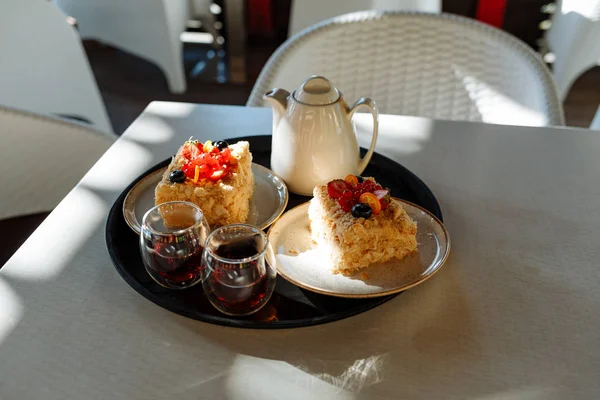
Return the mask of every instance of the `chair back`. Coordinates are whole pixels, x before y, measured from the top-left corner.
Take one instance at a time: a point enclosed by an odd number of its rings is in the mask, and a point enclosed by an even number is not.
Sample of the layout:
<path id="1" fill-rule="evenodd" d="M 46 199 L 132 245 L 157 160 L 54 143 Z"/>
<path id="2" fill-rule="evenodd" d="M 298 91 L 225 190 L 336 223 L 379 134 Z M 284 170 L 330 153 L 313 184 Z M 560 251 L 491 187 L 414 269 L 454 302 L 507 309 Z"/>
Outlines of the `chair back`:
<path id="1" fill-rule="evenodd" d="M 372 97 L 382 113 L 421 116 L 439 119 L 478 121 L 502 124 L 539 126 L 564 124 L 563 110 L 550 72 L 538 55 L 524 43 L 507 33 L 473 20 L 453 15 L 404 12 L 358 12 L 330 19 L 307 29 L 287 40 L 271 57 L 263 69 L 248 99 L 248 106 L 267 106 L 262 97 L 265 92 L 276 87 L 292 90 L 311 75 L 323 75 L 332 81 L 350 103 L 361 97 Z"/>
<path id="2" fill-rule="evenodd" d="M 0 219 L 52 210 L 79 181 L 110 146 L 114 139 L 112 135 L 93 129 L 85 124 L 73 123 L 0 106 L 0 171 L 0 185 L 2 193 L 0 197 Z"/>

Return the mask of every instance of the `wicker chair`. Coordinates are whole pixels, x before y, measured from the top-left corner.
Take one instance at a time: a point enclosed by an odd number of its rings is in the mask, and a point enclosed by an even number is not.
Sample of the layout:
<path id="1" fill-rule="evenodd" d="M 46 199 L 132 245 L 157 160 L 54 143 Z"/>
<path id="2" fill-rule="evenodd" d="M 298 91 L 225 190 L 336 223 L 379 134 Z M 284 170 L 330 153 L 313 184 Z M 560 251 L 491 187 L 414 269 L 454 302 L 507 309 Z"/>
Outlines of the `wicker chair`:
<path id="1" fill-rule="evenodd" d="M 0 197 L 0 219 L 32 214 L 52 210 L 77 183 L 114 141 L 114 136 L 91 128 L 87 125 L 69 122 L 0 106 L 0 138 L 2 142 L 0 149 L 0 163 L 3 172 L 0 178 L 2 193 Z"/>
<path id="2" fill-rule="evenodd" d="M 408 12 L 358 12 L 337 17 L 310 27 L 287 40 L 271 57 L 259 76 L 247 102 L 247 106 L 267 106 L 262 97 L 265 92 L 276 86 L 292 90 L 312 74 L 327 76 L 342 91 L 349 102 L 363 96 L 371 97 L 376 101 L 381 113 L 421 116 L 440 119 L 479 121 L 504 124 L 539 126 L 564 124 L 563 112 L 551 74 L 539 56 L 522 42 L 502 31 L 466 18 L 445 14 L 432 14 Z"/>

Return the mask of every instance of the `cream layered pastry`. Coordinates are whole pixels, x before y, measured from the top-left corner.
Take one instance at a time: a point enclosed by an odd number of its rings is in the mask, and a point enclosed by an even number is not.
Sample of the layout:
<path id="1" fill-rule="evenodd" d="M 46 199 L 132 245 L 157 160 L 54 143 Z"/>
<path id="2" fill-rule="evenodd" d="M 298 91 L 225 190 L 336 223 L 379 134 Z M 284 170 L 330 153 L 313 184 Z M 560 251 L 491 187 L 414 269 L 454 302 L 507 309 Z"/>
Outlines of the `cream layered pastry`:
<path id="1" fill-rule="evenodd" d="M 340 179 L 315 187 L 308 211 L 312 239 L 330 257 L 330 265 L 334 273 L 352 274 L 361 269 L 375 263 L 385 262 L 394 258 L 400 260 L 417 251 L 416 233 L 417 225 L 407 214 L 399 202 L 392 198 L 389 191 L 381 186 L 372 178 L 365 178 L 349 175 L 344 180 Z"/>
<path id="2" fill-rule="evenodd" d="M 249 213 L 250 201 L 253 193 L 254 179 L 251 168 L 252 160 L 248 141 L 241 141 L 231 145 L 224 141 L 213 142 L 209 141 L 203 143 L 190 139 L 183 144 L 175 155 L 155 190 L 155 205 L 171 201 L 189 201 L 200 207 L 207 221 L 211 227 L 246 222 Z"/>

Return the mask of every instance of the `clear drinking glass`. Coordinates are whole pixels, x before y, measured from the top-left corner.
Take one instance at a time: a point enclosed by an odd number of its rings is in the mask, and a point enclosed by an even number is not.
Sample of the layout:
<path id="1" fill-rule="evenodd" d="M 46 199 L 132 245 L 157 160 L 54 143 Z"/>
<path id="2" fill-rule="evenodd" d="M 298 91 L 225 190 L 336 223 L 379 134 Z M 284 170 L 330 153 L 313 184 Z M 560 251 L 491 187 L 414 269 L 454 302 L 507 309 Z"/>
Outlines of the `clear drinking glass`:
<path id="1" fill-rule="evenodd" d="M 239 316 L 252 314 L 259 310 L 267 303 L 271 296 L 276 283 L 276 271 L 274 265 L 274 254 L 266 235 L 262 230 L 250 225 L 236 224 L 218 228 L 209 235 L 205 245 L 203 260 L 204 276 L 202 283 L 205 294 L 213 305 L 220 311 L 229 315 Z"/>
<path id="2" fill-rule="evenodd" d="M 177 201 L 160 204 L 151 209 L 144 215 L 141 228 L 140 241 L 140 250 L 145 267 L 150 276 L 159 284 L 165 287 L 173 289 L 183 289 L 191 287 L 202 280 L 202 256 L 204 244 L 210 231 L 209 226 L 200 208 L 193 203 Z"/>

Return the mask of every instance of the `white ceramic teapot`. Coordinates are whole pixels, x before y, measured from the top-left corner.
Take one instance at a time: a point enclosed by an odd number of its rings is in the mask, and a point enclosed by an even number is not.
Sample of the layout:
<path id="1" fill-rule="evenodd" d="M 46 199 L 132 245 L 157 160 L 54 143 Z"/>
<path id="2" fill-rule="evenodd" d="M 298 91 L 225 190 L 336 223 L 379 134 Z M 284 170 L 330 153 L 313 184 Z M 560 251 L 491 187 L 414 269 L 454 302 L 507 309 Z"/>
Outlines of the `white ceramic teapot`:
<path id="1" fill-rule="evenodd" d="M 371 158 L 376 144 L 378 132 L 378 112 L 374 101 L 368 98 L 362 98 L 349 108 L 340 93 L 328 79 L 320 76 L 312 76 L 304 82 L 292 93 L 282 89 L 273 89 L 265 94 L 264 98 L 269 101 L 273 109 L 273 119 L 271 169 L 286 182 L 290 191 L 303 195 L 312 195 L 314 186 L 326 183 L 333 179 L 342 178 L 349 174 L 361 175 Z M 361 160 L 352 117 L 361 106 L 367 107 L 373 115 L 374 127 L 371 145 L 365 156 Z"/>

